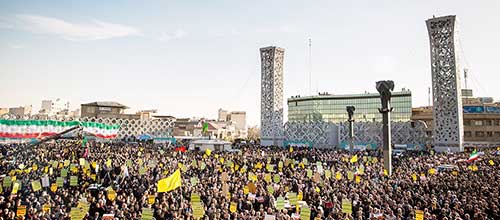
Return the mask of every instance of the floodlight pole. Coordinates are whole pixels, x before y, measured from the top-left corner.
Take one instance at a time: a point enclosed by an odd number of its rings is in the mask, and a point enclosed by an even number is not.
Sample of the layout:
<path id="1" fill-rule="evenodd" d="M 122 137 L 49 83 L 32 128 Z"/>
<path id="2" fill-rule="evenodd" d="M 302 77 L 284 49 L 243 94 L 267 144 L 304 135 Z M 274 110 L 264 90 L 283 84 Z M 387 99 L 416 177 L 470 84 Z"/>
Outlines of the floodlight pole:
<path id="1" fill-rule="evenodd" d="M 392 91 L 394 88 L 394 82 L 389 80 L 387 81 L 380 81 L 376 82 L 376 87 L 380 95 L 381 100 L 382 108 L 379 108 L 379 112 L 383 115 L 383 149 L 384 163 L 384 167 L 387 172 L 388 176 L 392 176 L 392 156 L 391 135 L 390 112 L 393 110 L 390 106 L 390 102 Z"/>
<path id="2" fill-rule="evenodd" d="M 349 150 L 352 151 L 354 150 L 354 132 L 353 123 L 354 121 L 353 116 L 355 109 L 355 107 L 353 106 L 346 106 L 346 110 L 348 113 L 349 131 Z"/>

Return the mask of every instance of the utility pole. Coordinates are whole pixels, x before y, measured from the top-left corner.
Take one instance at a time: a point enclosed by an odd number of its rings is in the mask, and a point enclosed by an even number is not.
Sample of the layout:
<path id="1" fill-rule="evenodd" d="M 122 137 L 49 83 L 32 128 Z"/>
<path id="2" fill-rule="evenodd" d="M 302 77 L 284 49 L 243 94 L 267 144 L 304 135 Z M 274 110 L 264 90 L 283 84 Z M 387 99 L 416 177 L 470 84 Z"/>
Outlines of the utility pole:
<path id="1" fill-rule="evenodd" d="M 386 171 L 387 169 L 388 176 L 392 176 L 392 156 L 391 135 L 390 112 L 393 110 L 390 106 L 390 101 L 393 89 L 394 89 L 394 82 L 389 80 L 386 81 L 380 81 L 376 82 L 376 90 L 380 93 L 381 99 L 382 108 L 379 108 L 379 112 L 383 115 L 383 145 L 384 167 Z"/>
<path id="2" fill-rule="evenodd" d="M 312 95 L 312 41 L 310 37 L 308 41 L 309 51 L 309 67 L 308 65 L 309 71 L 309 94 Z"/>
<path id="3" fill-rule="evenodd" d="M 354 132 L 353 123 L 354 121 L 353 116 L 355 109 L 355 107 L 353 106 L 346 106 L 346 110 L 348 113 L 349 131 L 349 138 L 350 138 L 349 142 L 350 147 L 350 151 L 353 151 L 354 149 Z"/>

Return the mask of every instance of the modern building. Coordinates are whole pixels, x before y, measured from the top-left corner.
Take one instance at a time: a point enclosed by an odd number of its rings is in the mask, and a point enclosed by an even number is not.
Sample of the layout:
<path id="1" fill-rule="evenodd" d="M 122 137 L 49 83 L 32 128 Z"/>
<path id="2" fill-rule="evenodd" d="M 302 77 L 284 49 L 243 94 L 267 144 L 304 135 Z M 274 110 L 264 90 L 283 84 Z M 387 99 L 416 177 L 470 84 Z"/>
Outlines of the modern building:
<path id="1" fill-rule="evenodd" d="M 83 104 L 81 104 L 81 117 L 85 117 L 106 118 L 111 118 L 132 119 L 140 119 L 141 115 L 139 114 L 125 114 L 123 111 L 129 107 L 116 102 L 104 101 L 106 102 L 94 102 Z"/>
<path id="2" fill-rule="evenodd" d="M 246 112 L 244 111 L 231 111 L 227 116 L 227 121 L 232 122 L 236 129 L 241 130 L 246 130 Z"/>
<path id="3" fill-rule="evenodd" d="M 463 108 L 463 123 L 464 131 L 463 135 L 465 144 L 483 143 L 484 144 L 500 144 L 500 103 L 496 102 L 493 102 L 492 98 L 487 97 L 485 98 L 462 98 Z M 432 136 L 433 124 L 433 106 L 426 106 L 424 107 L 413 108 L 412 113 L 412 120 L 424 122 L 427 125 L 426 132 L 428 136 Z"/>
<path id="4" fill-rule="evenodd" d="M 241 138 L 243 139 L 247 137 L 247 129 L 241 130 L 236 128 L 233 122 L 229 121 L 210 120 L 206 119 L 188 118 L 179 118 L 175 120 L 174 128 L 173 132 L 174 136 L 196 137 L 200 137 L 204 135 L 217 139 L 226 140 L 232 140 L 236 139 Z M 202 134 L 202 129 L 205 122 L 208 124 L 207 134 Z"/>
<path id="5" fill-rule="evenodd" d="M 223 109 L 219 109 L 218 112 L 218 121 L 226 121 L 227 119 L 228 111 Z"/>
<path id="6" fill-rule="evenodd" d="M 346 106 L 353 106 L 356 108 L 354 114 L 354 120 L 361 122 L 378 122 L 382 121 L 382 116 L 378 110 L 381 106 L 380 93 L 349 94 L 343 95 L 333 95 L 326 93 L 321 93 L 316 96 L 293 96 L 287 100 L 288 106 L 288 122 L 308 122 L 315 121 L 338 122 L 346 122 L 348 118 Z M 412 98 L 410 90 L 404 89 L 401 91 L 392 93 L 391 102 L 392 111 L 391 116 L 391 121 L 409 121 L 412 114 Z"/>
<path id="7" fill-rule="evenodd" d="M 20 116 L 30 116 L 32 111 L 32 105 L 26 105 L 28 106 L 23 106 L 19 107 L 9 108 L 9 112 L 8 113 L 13 115 Z"/>
<path id="8" fill-rule="evenodd" d="M 70 113 L 70 104 L 68 101 L 64 101 L 59 98 L 55 99 L 57 100 L 42 100 L 41 108 L 39 112 L 39 114 L 44 114 L 49 116 L 60 115 L 69 115 Z"/>

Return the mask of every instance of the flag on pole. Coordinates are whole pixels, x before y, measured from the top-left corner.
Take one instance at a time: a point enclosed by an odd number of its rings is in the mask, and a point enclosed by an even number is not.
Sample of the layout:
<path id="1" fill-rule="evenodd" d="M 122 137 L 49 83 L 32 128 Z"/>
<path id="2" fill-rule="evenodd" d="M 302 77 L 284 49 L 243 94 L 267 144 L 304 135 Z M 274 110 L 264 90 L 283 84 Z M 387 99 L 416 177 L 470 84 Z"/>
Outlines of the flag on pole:
<path id="1" fill-rule="evenodd" d="M 83 153 L 82 157 L 85 158 L 89 156 L 89 150 L 88 146 L 85 150 L 84 155 Z M 86 147 L 87 142 L 87 138 L 85 136 L 82 140 L 82 147 Z"/>
<path id="2" fill-rule="evenodd" d="M 174 190 L 182 185 L 181 180 L 181 174 L 179 169 L 177 169 L 172 175 L 166 178 L 159 180 L 157 184 L 157 192 L 168 192 Z"/>
<path id="3" fill-rule="evenodd" d="M 205 152 L 206 155 L 209 156 L 210 156 L 212 151 L 211 150 L 207 148 Z"/>
<path id="4" fill-rule="evenodd" d="M 474 150 L 467 161 L 467 162 L 471 162 L 477 160 L 479 157 L 479 153 L 475 150 Z"/>
<path id="5" fill-rule="evenodd" d="M 208 132 L 208 122 L 204 122 L 203 124 L 202 131 L 203 132 Z"/>
<path id="6" fill-rule="evenodd" d="M 87 141 L 88 141 L 86 137 L 85 136 L 82 140 L 82 147 L 85 147 L 87 143 Z"/>
<path id="7" fill-rule="evenodd" d="M 358 161 L 358 159 L 357 155 L 354 155 L 350 160 L 351 163 L 354 163 Z"/>
<path id="8" fill-rule="evenodd" d="M 175 148 L 175 151 L 186 152 L 186 147 L 185 146 L 182 146 Z"/>

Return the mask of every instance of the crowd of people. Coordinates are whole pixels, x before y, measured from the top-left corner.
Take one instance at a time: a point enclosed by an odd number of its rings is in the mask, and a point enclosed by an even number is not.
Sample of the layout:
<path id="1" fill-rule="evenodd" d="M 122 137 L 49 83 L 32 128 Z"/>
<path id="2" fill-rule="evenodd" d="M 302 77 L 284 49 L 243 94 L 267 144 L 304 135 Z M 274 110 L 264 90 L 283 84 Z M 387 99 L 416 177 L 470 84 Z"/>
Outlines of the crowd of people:
<path id="1" fill-rule="evenodd" d="M 152 219 L 197 219 L 192 195 L 199 196 L 202 209 L 202 219 L 275 219 L 279 220 L 298 219 L 304 210 L 310 210 L 310 219 L 423 219 L 446 219 L 451 220 L 500 219 L 500 187 L 499 154 L 497 149 L 485 150 L 478 160 L 467 162 L 470 152 L 456 153 L 408 152 L 393 160 L 392 176 L 384 167 L 380 151 L 364 151 L 350 152 L 339 150 L 276 148 L 248 146 L 232 151 L 212 151 L 184 149 L 152 144 L 105 143 L 89 142 L 85 147 L 78 141 L 59 140 L 54 142 L 32 146 L 28 144 L 11 144 L 1 145 L 0 172 L 1 177 L 0 210 L 0 219 L 85 219 L 89 220 L 112 219 Z M 158 181 L 173 174 L 178 169 L 181 173 L 181 186 L 170 191 L 158 193 Z M 421 210 L 422 216 L 416 216 Z"/>

